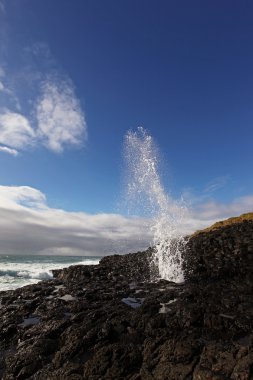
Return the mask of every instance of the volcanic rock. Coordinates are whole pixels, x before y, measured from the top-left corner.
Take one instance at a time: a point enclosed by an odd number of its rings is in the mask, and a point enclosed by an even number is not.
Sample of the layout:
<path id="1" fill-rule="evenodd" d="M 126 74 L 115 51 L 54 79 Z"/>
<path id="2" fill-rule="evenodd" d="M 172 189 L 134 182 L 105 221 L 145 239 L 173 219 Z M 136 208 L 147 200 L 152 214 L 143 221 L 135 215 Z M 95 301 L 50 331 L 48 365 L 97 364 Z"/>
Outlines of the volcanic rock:
<path id="1" fill-rule="evenodd" d="M 198 233 L 189 238 L 184 257 L 185 283 L 178 284 L 164 280 L 151 282 L 155 270 L 149 265 L 153 250 L 120 256 L 116 255 L 103 258 L 98 266 L 72 266 L 65 269 L 53 271 L 54 279 L 6 292 L 0 292 L 1 305 L 0 314 L 0 377 L 5 380 L 60 380 L 99 380 L 103 379 L 120 380 L 253 380 L 253 340 L 252 325 L 253 309 L 252 300 L 253 288 L 252 273 L 253 221 L 247 217 Z"/>

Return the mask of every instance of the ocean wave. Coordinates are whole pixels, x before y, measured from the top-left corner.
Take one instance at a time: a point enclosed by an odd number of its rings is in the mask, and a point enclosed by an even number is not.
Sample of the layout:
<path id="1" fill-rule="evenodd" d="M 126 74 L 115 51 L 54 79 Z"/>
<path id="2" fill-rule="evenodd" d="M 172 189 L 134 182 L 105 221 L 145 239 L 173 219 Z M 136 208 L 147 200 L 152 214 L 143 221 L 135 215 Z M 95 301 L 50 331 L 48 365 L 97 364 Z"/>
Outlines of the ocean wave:
<path id="1" fill-rule="evenodd" d="M 85 257 L 81 258 L 51 257 L 30 257 L 21 257 L 23 256 L 9 258 L 1 256 L 0 259 L 0 291 L 5 290 L 13 289 L 33 283 L 36 283 L 40 281 L 49 279 L 53 277 L 52 272 L 53 269 L 62 269 L 70 266 L 71 265 L 95 265 L 99 263 L 100 258 Z"/>
<path id="2" fill-rule="evenodd" d="M 17 278 L 36 279 L 40 280 L 53 278 L 52 277 L 52 272 L 50 271 L 38 271 L 18 270 L 13 270 L 8 269 L 4 270 L 0 270 L 0 277 L 5 276 L 13 277 Z"/>
<path id="3" fill-rule="evenodd" d="M 100 259 L 93 259 L 91 260 L 86 260 L 71 264 L 72 265 L 95 265 L 99 264 Z"/>

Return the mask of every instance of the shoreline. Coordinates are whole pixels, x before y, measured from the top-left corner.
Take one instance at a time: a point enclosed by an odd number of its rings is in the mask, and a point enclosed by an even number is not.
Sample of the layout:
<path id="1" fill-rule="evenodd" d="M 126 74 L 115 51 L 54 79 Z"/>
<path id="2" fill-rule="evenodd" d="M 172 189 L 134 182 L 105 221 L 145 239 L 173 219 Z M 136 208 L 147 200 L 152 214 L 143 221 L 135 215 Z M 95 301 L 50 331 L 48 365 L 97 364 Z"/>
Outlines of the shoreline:
<path id="1" fill-rule="evenodd" d="M 31 284 L 35 284 L 40 281 L 49 279 L 53 277 L 52 269 L 61 269 L 73 265 L 84 264 L 82 265 L 98 264 L 102 257 L 78 256 L 45 256 L 38 255 L 34 256 L 29 255 L 23 256 L 19 255 L 7 256 L 0 256 L 0 291 L 5 291 L 12 290 Z"/>
<path id="2" fill-rule="evenodd" d="M 252 305 L 253 284 L 252 271 L 253 220 L 248 220 L 193 236 L 190 240 L 185 255 L 185 266 L 186 280 L 182 285 L 163 280 L 150 282 L 149 258 L 151 251 L 103 257 L 99 265 L 91 266 L 79 265 L 53 271 L 54 279 L 0 294 L 1 301 L 0 338 L 1 349 L 0 374 L 4 380 L 24 379 L 43 380 L 47 379 L 94 380 L 106 379 L 123 380 L 196 380 L 219 379 L 250 380 L 253 362 Z"/>

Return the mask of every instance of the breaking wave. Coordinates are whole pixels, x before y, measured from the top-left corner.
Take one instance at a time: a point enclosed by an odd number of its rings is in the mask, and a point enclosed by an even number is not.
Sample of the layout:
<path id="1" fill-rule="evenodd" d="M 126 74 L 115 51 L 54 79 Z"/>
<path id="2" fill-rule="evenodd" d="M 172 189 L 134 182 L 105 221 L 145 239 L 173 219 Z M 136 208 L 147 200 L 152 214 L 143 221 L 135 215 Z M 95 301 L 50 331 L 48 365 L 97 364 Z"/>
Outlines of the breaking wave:
<path id="1" fill-rule="evenodd" d="M 26 285 L 36 283 L 42 280 L 47 280 L 53 277 L 52 272 L 53 269 L 59 269 L 67 267 L 71 265 L 76 265 L 80 264 L 87 265 L 99 264 L 99 258 L 95 257 L 84 258 L 78 257 L 40 256 L 13 256 L 0 256 L 0 291 L 5 290 L 14 289 Z"/>
<path id="2" fill-rule="evenodd" d="M 34 271 L 34 272 L 26 270 L 11 270 L 5 269 L 7 270 L 0 270 L 0 276 L 5 276 L 22 278 L 33 279 L 39 279 L 43 280 L 44 279 L 48 279 L 52 277 L 52 272 L 50 271 L 46 271 L 38 272 Z"/>

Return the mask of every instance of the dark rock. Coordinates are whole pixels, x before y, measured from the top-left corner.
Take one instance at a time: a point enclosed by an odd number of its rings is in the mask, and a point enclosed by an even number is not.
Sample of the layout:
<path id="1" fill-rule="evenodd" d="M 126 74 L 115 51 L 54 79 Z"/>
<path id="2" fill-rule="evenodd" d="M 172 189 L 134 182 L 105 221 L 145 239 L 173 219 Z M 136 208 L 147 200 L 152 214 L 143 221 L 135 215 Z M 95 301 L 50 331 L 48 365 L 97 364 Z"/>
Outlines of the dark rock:
<path id="1" fill-rule="evenodd" d="M 249 277 L 250 273 L 248 269 L 253 267 L 253 220 L 243 220 L 242 222 L 225 225 L 218 229 L 214 229 L 207 232 L 204 230 L 192 236 L 189 240 L 185 256 L 184 267 L 186 278 L 193 280 L 210 279 L 220 277 L 238 275 Z"/>
<path id="2" fill-rule="evenodd" d="M 252 268 L 253 226 L 251 220 L 233 225 L 226 225 L 218 229 L 200 232 L 189 239 L 186 251 L 184 264 L 186 279 L 184 285 L 162 280 L 150 282 L 155 273 L 150 261 L 152 250 L 122 256 L 116 255 L 103 258 L 98 266 L 73 266 L 60 270 L 54 270 L 54 279 L 7 292 L 0 292 L 1 305 L 0 314 L 0 377 L 6 380 L 26 379 L 39 380 L 78 380 L 82 379 L 91 380 L 168 380 L 253 380 L 252 328 L 253 314 L 252 296 L 253 292 Z"/>

